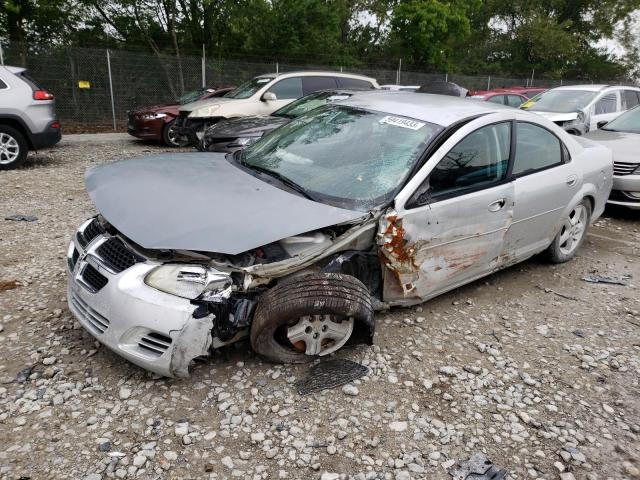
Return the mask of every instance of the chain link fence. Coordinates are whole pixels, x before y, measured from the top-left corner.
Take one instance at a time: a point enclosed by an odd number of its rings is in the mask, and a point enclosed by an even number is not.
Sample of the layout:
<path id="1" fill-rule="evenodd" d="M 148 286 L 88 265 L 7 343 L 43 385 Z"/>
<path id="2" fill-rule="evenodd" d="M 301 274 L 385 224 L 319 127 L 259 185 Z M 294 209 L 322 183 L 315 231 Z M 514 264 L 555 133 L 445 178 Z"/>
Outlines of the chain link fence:
<path id="1" fill-rule="evenodd" d="M 185 92 L 206 86 L 237 85 L 258 74 L 315 69 L 341 71 L 366 75 L 377 79 L 379 84 L 421 85 L 431 81 L 449 80 L 471 90 L 516 86 L 534 86 L 550 87 L 588 82 L 567 80 L 531 79 L 530 74 L 517 78 L 460 75 L 443 72 L 423 72 L 384 68 L 372 64 L 348 68 L 338 65 L 319 65 L 231 60 L 187 55 L 182 56 L 158 55 L 120 50 L 112 50 L 72 47 L 55 47 L 31 52 L 17 44 L 0 46 L 4 65 L 25 66 L 32 78 L 55 95 L 58 115 L 68 131 L 88 131 L 104 129 L 122 130 L 126 122 L 126 112 L 137 107 L 172 102 Z M 604 81 L 600 83 L 624 83 L 617 81 Z"/>

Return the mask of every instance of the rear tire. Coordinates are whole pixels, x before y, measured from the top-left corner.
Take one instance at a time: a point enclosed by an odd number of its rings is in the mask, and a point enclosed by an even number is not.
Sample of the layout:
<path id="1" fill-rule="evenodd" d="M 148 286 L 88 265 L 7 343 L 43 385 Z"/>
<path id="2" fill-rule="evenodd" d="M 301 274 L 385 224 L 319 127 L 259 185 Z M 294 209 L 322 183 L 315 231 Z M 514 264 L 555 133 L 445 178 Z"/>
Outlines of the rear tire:
<path id="1" fill-rule="evenodd" d="M 564 221 L 560 230 L 549 247 L 546 252 L 547 256 L 552 263 L 563 263 L 572 259 L 584 242 L 591 217 L 591 207 L 590 203 L 587 199 L 583 199 L 580 203 L 573 207 Z"/>
<path id="2" fill-rule="evenodd" d="M 28 151 L 28 144 L 23 134 L 14 128 L 6 125 L 0 125 L 0 170 L 16 168 L 22 164 L 26 159 Z"/>
<path id="3" fill-rule="evenodd" d="M 309 345 L 292 344 L 288 337 L 294 328 L 315 323 L 321 336 L 317 344 L 321 344 L 324 340 L 322 331 L 328 329 L 346 333 L 344 339 L 326 337 L 328 345 L 319 355 L 334 351 L 331 342 L 335 342 L 334 347 L 341 347 L 352 334 L 352 327 L 361 322 L 368 325 L 372 324 L 373 312 L 370 295 L 364 284 L 354 277 L 335 273 L 315 273 L 294 277 L 275 286 L 261 297 L 256 308 L 250 333 L 251 346 L 257 354 L 269 361 L 277 363 L 305 363 L 317 358 L 316 354 L 306 354 L 310 349 Z M 311 336 L 317 336 L 308 325 L 307 330 Z"/>
<path id="4" fill-rule="evenodd" d="M 163 141 L 165 145 L 176 148 L 181 147 L 185 147 L 189 145 L 189 140 L 185 138 L 181 138 L 175 133 L 173 129 L 175 125 L 175 119 L 170 122 L 164 126 L 162 134 Z"/>

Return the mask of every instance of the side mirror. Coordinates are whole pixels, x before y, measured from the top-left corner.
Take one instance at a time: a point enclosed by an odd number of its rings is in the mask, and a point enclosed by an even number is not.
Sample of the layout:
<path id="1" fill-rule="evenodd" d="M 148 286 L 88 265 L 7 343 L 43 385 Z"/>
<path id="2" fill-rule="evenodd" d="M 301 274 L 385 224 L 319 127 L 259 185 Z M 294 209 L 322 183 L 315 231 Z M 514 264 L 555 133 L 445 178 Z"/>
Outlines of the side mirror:
<path id="1" fill-rule="evenodd" d="M 272 92 L 265 92 L 262 96 L 261 100 L 264 101 L 276 101 L 277 99 L 277 95 Z"/>
<path id="2" fill-rule="evenodd" d="M 607 121 L 601 121 L 597 122 L 597 128 L 599 129 L 603 127 L 608 123 L 610 123 Z"/>

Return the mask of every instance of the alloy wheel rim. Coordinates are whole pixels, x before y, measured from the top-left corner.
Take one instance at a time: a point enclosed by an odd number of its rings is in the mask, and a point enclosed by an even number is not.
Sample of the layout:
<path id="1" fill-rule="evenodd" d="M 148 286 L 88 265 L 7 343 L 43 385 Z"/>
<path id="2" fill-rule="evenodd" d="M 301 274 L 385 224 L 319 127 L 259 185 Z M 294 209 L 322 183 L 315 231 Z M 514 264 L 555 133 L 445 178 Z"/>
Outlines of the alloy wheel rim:
<path id="1" fill-rule="evenodd" d="M 20 153 L 20 148 L 18 143 L 16 139 L 10 135 L 6 133 L 0 133 L 0 164 L 9 164 L 15 161 L 18 157 Z"/>
<path id="2" fill-rule="evenodd" d="M 287 337 L 296 350 L 303 351 L 307 355 L 313 355 L 324 356 L 333 353 L 343 346 L 349 339 L 353 331 L 354 321 L 352 317 L 345 319 L 338 319 L 334 316 L 326 314 L 315 314 L 301 317 L 296 324 L 287 328 Z"/>
<path id="3" fill-rule="evenodd" d="M 584 205 L 577 205 L 571 212 L 564 223 L 560 234 L 559 247 L 560 250 L 563 254 L 568 255 L 574 252 L 578 247 L 585 233 L 586 227 L 587 211 Z"/>
<path id="4" fill-rule="evenodd" d="M 175 126 L 170 126 L 167 135 L 170 142 L 171 143 L 176 146 L 180 146 L 180 142 L 178 140 L 178 136 L 174 127 Z"/>

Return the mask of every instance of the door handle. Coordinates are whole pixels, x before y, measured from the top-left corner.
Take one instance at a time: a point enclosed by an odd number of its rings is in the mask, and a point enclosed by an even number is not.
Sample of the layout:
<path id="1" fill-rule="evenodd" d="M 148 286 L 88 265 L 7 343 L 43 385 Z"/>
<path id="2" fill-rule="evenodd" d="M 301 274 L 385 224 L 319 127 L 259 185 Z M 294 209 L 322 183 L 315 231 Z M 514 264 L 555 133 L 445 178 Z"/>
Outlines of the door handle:
<path id="1" fill-rule="evenodd" d="M 492 212 L 496 212 L 500 210 L 504 207 L 506 203 L 506 199 L 502 198 L 497 200 L 488 205 L 488 210 Z"/>
<path id="2" fill-rule="evenodd" d="M 570 187 L 571 187 L 577 184 L 578 178 L 576 175 L 570 175 L 566 180 L 566 184 Z"/>

